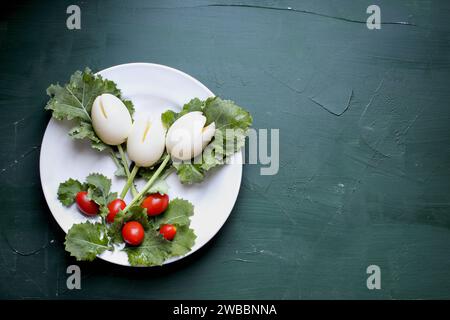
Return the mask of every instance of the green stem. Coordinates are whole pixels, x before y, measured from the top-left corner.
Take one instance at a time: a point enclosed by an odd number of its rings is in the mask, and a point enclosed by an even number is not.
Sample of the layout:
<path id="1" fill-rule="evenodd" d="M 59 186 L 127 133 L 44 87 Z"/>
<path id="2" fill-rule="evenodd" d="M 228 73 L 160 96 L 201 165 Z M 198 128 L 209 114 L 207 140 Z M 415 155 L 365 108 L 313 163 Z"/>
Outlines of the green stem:
<path id="1" fill-rule="evenodd" d="M 160 176 L 159 180 L 160 179 L 161 180 L 165 180 L 171 173 L 175 172 L 175 168 L 173 166 L 169 168 Z"/>
<path id="2" fill-rule="evenodd" d="M 153 175 L 146 184 L 137 196 L 135 196 L 131 202 L 127 205 L 123 211 L 125 213 L 137 202 L 139 201 L 142 196 L 146 194 L 146 193 L 150 188 L 164 169 L 170 159 L 170 155 L 166 155 L 166 156 L 163 161 Z"/>
<path id="3" fill-rule="evenodd" d="M 117 146 L 121 157 L 122 163 L 123 166 L 128 180 L 129 179 L 130 179 L 131 174 L 130 174 L 128 162 L 123 149 L 122 146 L 123 145 L 119 145 Z M 137 195 L 138 193 L 138 192 L 134 184 L 134 182 L 132 182 L 131 186 L 131 190 L 133 197 Z"/>
<path id="4" fill-rule="evenodd" d="M 109 152 L 110 155 L 117 168 L 120 168 L 124 166 L 119 162 L 113 149 L 110 149 Z"/>
<path id="5" fill-rule="evenodd" d="M 132 170 L 132 171 L 129 176 L 125 185 L 124 186 L 120 195 L 120 198 L 123 199 L 127 193 L 131 185 L 132 184 L 133 184 L 134 179 L 139 169 L 139 166 L 135 165 Z"/>

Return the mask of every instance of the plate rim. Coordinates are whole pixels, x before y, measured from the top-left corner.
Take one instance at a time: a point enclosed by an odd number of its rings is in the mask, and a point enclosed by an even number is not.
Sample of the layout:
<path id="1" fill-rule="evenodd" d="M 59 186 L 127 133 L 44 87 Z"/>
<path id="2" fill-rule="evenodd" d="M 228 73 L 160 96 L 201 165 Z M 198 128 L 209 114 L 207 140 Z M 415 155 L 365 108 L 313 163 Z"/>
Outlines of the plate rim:
<path id="1" fill-rule="evenodd" d="M 228 220 L 235 205 L 241 188 L 243 173 L 243 161 L 242 149 L 233 154 L 233 161 L 238 161 L 239 165 L 239 176 L 235 193 L 231 197 L 233 202 L 226 217 L 217 229 L 211 236 L 210 238 L 194 250 L 191 250 L 183 256 L 174 257 L 165 261 L 160 267 L 170 264 L 183 259 L 200 250 L 216 236 Z M 177 73 L 179 75 L 193 82 L 204 89 L 210 96 L 216 96 L 208 87 L 192 76 L 178 69 L 168 66 L 160 64 L 143 62 L 132 62 L 130 63 L 125 63 L 112 66 L 101 70 L 95 73 L 95 75 L 101 75 L 104 79 L 108 79 L 101 74 L 105 72 L 125 67 L 132 67 L 137 66 L 158 68 Z M 54 219 L 65 234 L 67 233 L 51 209 L 49 202 L 50 196 L 46 191 L 42 177 L 43 169 L 43 153 L 41 147 L 39 157 L 39 172 L 41 188 L 48 208 Z M 156 266 L 131 266 L 127 260 L 126 264 L 116 261 L 111 261 L 100 254 L 96 257 L 102 260 L 120 266 L 138 268 L 145 268 L 158 267 Z M 41 145 L 42 146 L 48 134 L 48 129 L 51 123 L 55 121 L 52 116 L 46 125 Z M 232 164 L 224 164 L 228 166 Z M 123 93 L 120 87 L 121 93 Z"/>

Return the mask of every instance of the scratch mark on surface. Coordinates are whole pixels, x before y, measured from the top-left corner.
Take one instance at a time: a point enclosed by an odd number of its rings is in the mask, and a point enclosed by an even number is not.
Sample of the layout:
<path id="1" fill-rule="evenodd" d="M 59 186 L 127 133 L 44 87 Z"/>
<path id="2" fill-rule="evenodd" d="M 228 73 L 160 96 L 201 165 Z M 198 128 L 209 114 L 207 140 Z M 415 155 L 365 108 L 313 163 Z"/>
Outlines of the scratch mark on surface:
<path id="1" fill-rule="evenodd" d="M 278 254 L 268 250 L 264 250 L 264 249 L 259 251 L 259 254 L 271 256 L 281 260 L 286 260 L 286 258 Z"/>
<path id="2" fill-rule="evenodd" d="M 251 245 L 253 249 L 252 251 L 240 251 L 236 250 L 237 255 L 238 254 L 240 253 L 250 255 L 264 255 L 274 257 L 281 260 L 287 260 L 286 258 L 281 255 L 278 254 L 273 252 L 273 251 L 263 249 L 259 250 L 257 249 L 255 245 L 251 244 Z M 247 260 L 245 259 L 244 259 L 242 260 Z"/>
<path id="3" fill-rule="evenodd" d="M 344 153 L 345 156 L 354 161 L 361 164 L 366 167 L 366 169 L 370 168 L 372 169 L 376 169 L 377 167 L 377 165 L 372 163 L 370 162 L 374 160 L 374 159 L 373 155 L 370 159 L 369 158 L 366 162 L 365 159 L 361 159 L 350 154 L 346 153 Z M 376 153 L 379 153 L 375 150 L 373 150 L 373 148 L 370 149 L 373 151 L 376 151 Z M 368 147 L 370 148 L 370 146 Z"/>
<path id="4" fill-rule="evenodd" d="M 233 259 L 224 261 L 227 262 L 236 262 L 251 263 L 255 263 L 255 261 L 251 260 L 244 259 L 240 258 L 235 258 Z"/>
<path id="5" fill-rule="evenodd" d="M 402 135 L 406 135 L 410 129 L 416 122 L 418 118 L 422 115 L 424 109 L 422 107 L 422 109 L 414 118 L 407 126 L 404 130 L 403 129 Z"/>
<path id="6" fill-rule="evenodd" d="M 278 7 L 258 5 L 240 4 L 210 4 L 206 5 L 189 6 L 181 7 L 155 7 L 151 9 L 182 9 L 197 8 L 220 7 L 231 7 L 240 8 L 259 9 L 264 10 L 285 11 L 302 14 L 318 16 L 319 17 L 336 20 L 344 22 L 362 24 L 367 24 L 366 20 L 360 20 L 337 16 L 327 14 L 308 10 L 298 9 L 291 7 Z M 385 22 L 380 22 L 381 25 L 392 25 L 413 26 L 417 26 L 416 24 L 406 21 L 389 21 Z"/>
<path id="7" fill-rule="evenodd" d="M 251 182 L 247 179 L 244 178 L 243 183 L 242 185 L 249 190 L 254 192 L 259 195 L 265 200 L 270 202 L 274 202 L 273 200 L 269 200 L 265 193 L 265 190 L 259 186 Z M 289 221 L 295 225 L 297 225 L 297 222 L 290 216 L 282 203 L 278 201 L 274 201 L 280 207 L 281 211 L 286 217 Z M 254 188 L 256 187 L 257 189 Z"/>
<path id="8" fill-rule="evenodd" d="M 371 96 L 370 100 L 369 101 L 366 105 L 358 121 L 360 126 L 363 119 L 367 111 L 374 101 L 382 87 L 384 83 L 385 77 L 383 77 L 380 81 L 378 85 Z M 375 147 L 370 144 L 362 134 L 360 140 L 368 147 L 377 154 L 384 156 L 382 157 L 390 158 L 391 156 L 387 154 L 384 153 L 376 148 L 378 145 L 380 141 L 379 140 Z"/>
<path id="9" fill-rule="evenodd" d="M 291 85 L 277 77 L 273 74 L 265 70 L 263 70 L 263 72 L 273 79 L 275 80 L 292 91 L 298 94 L 302 94 L 305 90 L 299 90 L 291 86 Z"/>
<path id="10" fill-rule="evenodd" d="M 269 10 L 284 11 L 288 11 L 297 13 L 313 15 L 326 18 L 338 20 L 346 22 L 362 24 L 366 24 L 368 22 L 365 20 L 359 20 L 336 16 L 326 14 L 313 11 L 305 10 L 301 9 L 297 9 L 290 7 L 283 8 L 281 7 L 274 7 L 258 5 L 236 4 L 210 4 L 209 7 L 236 7 L 249 8 Z M 379 24 L 386 25 L 397 25 L 416 26 L 415 24 L 405 21 L 395 21 L 391 22 L 382 22 Z"/>
<path id="11" fill-rule="evenodd" d="M 321 103 L 314 99 L 314 97 L 309 97 L 310 100 L 314 103 L 326 110 L 328 112 L 338 117 L 344 114 L 349 108 L 354 94 L 353 89 L 351 89 L 347 103 L 344 109 L 340 112 L 335 112 L 331 109 L 329 108 L 325 105 Z"/>
<path id="12" fill-rule="evenodd" d="M 26 279 L 24 280 L 27 282 L 29 282 L 33 284 L 39 291 L 41 293 L 44 295 L 46 295 L 42 287 L 27 273 L 26 272 L 22 272 Z"/>
<path id="13" fill-rule="evenodd" d="M 14 160 L 9 164 L 5 167 L 0 170 L 0 174 L 2 174 L 12 168 L 18 164 L 23 160 L 29 156 L 31 154 L 36 151 L 40 148 L 40 144 L 39 146 L 35 146 L 26 152 L 22 154 L 16 159 Z"/>
<path id="14" fill-rule="evenodd" d="M 359 121 L 361 121 L 361 120 L 374 100 L 382 86 L 385 78 L 383 77 L 380 81 L 378 85 L 373 94 L 372 94 L 370 99 L 368 103 L 365 107 L 360 117 Z"/>
<path id="15" fill-rule="evenodd" d="M 386 158 L 391 158 L 391 155 L 383 153 L 383 152 L 377 149 L 378 145 L 380 144 L 381 140 L 378 140 L 374 147 L 368 142 L 364 136 L 361 136 L 361 141 L 374 152 Z"/>
<path id="16" fill-rule="evenodd" d="M 18 120 L 11 123 L 6 124 L 0 127 L 0 129 L 1 129 L 11 126 L 16 126 L 25 120 L 27 118 L 23 117 L 25 118 L 22 118 Z"/>
<path id="17" fill-rule="evenodd" d="M 217 88 L 220 88 L 226 83 L 222 80 L 220 80 L 217 74 L 217 72 L 213 71 L 212 71 L 208 68 L 208 74 L 210 74 L 211 75 L 210 80 L 214 82 Z"/>
<path id="18" fill-rule="evenodd" d="M 11 250 L 12 251 L 16 254 L 26 257 L 34 255 L 42 251 L 48 247 L 55 242 L 55 240 L 51 240 L 47 243 L 40 247 L 34 250 L 28 252 L 24 252 L 20 251 L 13 247 L 4 233 L 3 232 L 3 236 L 4 238 L 6 243 Z"/>

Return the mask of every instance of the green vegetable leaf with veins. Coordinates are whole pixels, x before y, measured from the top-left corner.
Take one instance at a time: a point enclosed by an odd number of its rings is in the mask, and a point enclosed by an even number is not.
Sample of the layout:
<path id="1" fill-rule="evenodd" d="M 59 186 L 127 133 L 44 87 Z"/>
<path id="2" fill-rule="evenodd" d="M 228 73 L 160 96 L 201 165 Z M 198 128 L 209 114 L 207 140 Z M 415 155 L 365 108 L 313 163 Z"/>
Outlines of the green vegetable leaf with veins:
<path id="1" fill-rule="evenodd" d="M 152 229 L 146 230 L 145 237 L 143 243 L 136 247 L 128 246 L 124 249 L 128 255 L 128 259 L 131 265 L 136 266 L 149 266 L 162 265 L 166 259 L 170 256 L 171 243 L 163 238 L 158 232 Z"/>
<path id="2" fill-rule="evenodd" d="M 182 226 L 176 226 L 177 230 L 175 237 L 171 242 L 170 251 L 170 257 L 180 256 L 184 255 L 189 252 L 194 244 L 195 244 L 196 236 L 193 230 L 189 228 L 189 226 L 186 225 Z"/>
<path id="3" fill-rule="evenodd" d="M 88 197 L 95 202 L 101 206 L 105 206 L 111 201 L 117 197 L 117 193 L 110 193 L 111 184 L 111 180 L 105 176 L 101 174 L 97 173 L 91 173 L 86 179 L 86 183 L 88 187 Z"/>
<path id="4" fill-rule="evenodd" d="M 192 229 L 185 225 L 186 226 L 177 226 L 177 233 L 172 241 L 165 240 L 159 233 L 158 231 L 151 229 L 146 231 L 144 241 L 140 246 L 134 247 L 128 246 L 124 249 L 127 253 L 130 264 L 134 266 L 149 266 L 162 265 L 167 258 L 185 255 L 190 251 L 195 242 L 196 237 Z"/>
<path id="5" fill-rule="evenodd" d="M 69 230 L 65 238 L 65 249 L 79 261 L 84 260 L 91 261 L 95 259 L 96 255 L 100 254 L 106 250 L 110 250 L 111 248 L 108 244 L 108 239 L 106 235 L 106 231 L 104 225 L 97 223 L 84 222 L 86 223 L 74 224 Z"/>
<path id="6" fill-rule="evenodd" d="M 70 128 L 69 134 L 72 138 L 77 139 L 84 139 L 86 138 L 90 140 L 92 148 L 97 149 L 95 150 L 101 151 L 107 148 L 107 145 L 103 143 L 100 139 L 96 134 L 91 124 L 90 123 L 81 121 L 80 123 L 71 129 Z"/>
<path id="7" fill-rule="evenodd" d="M 191 163 L 182 162 L 173 164 L 177 171 L 178 176 L 181 182 L 189 184 L 196 183 L 203 181 L 205 173 L 214 167 L 224 164 L 226 157 L 230 156 L 239 150 L 244 146 L 247 132 L 253 121 L 250 113 L 229 100 L 223 100 L 217 97 L 213 97 L 203 101 L 196 98 L 184 105 L 182 111 L 178 113 L 170 110 L 163 113 L 161 117 L 163 124 L 168 128 L 180 117 L 189 112 L 198 111 L 202 111 L 207 119 L 206 126 L 215 121 L 216 130 L 214 138 L 212 141 L 204 150 L 199 161 L 195 161 L 196 159 Z"/>
<path id="8" fill-rule="evenodd" d="M 161 195 L 167 194 L 169 190 L 169 186 L 166 181 L 167 180 L 161 179 L 159 179 L 155 181 L 155 182 L 150 188 L 147 193 L 147 194 L 158 193 L 163 194 Z"/>
<path id="9" fill-rule="evenodd" d="M 194 210 L 193 206 L 189 201 L 181 199 L 175 199 L 169 202 L 168 208 L 162 214 L 151 219 L 144 227 L 152 226 L 146 230 L 144 241 L 140 246 L 134 247 L 126 246 L 125 251 L 127 252 L 129 261 L 131 265 L 149 266 L 156 265 L 160 265 L 168 258 L 183 255 L 190 251 L 195 242 L 196 237 L 192 229 L 189 228 L 190 218 L 193 214 Z M 158 229 L 163 224 L 174 224 L 177 229 L 177 233 L 172 241 L 165 240 L 159 233 Z M 126 221 L 140 221 L 134 217 L 128 217 L 138 211 L 142 213 L 142 208 L 137 209 L 131 208 L 126 217 Z M 144 209 L 145 220 L 147 216 Z M 117 230 L 120 234 L 121 227 Z M 120 215 L 118 219 L 124 219 Z"/>
<path id="10" fill-rule="evenodd" d="M 52 115 L 55 119 L 60 120 L 66 119 L 75 121 L 75 126 L 70 130 L 69 134 L 72 138 L 79 139 L 89 139 L 93 148 L 101 151 L 108 147 L 102 142 L 95 133 L 93 129 L 90 116 L 93 102 L 97 96 L 106 93 L 113 94 L 122 100 L 132 116 L 134 109 L 132 102 L 121 98 L 121 92 L 113 81 L 104 79 L 99 75 L 95 75 L 88 67 L 83 71 L 76 71 L 71 77 L 69 82 L 63 86 L 56 84 L 50 85 L 47 89 L 47 93 L 50 97 L 45 109 L 52 111 Z"/>
<path id="11" fill-rule="evenodd" d="M 114 218 L 114 222 L 109 225 L 107 232 L 111 240 L 111 243 L 119 243 L 123 242 L 121 233 L 122 227 L 126 222 L 131 221 L 135 221 L 140 222 L 145 230 L 150 229 L 150 223 L 147 216 L 146 209 L 139 206 L 132 206 L 126 214 L 123 213 L 123 211 L 119 211 Z"/>
<path id="12" fill-rule="evenodd" d="M 173 163 L 174 168 L 177 170 L 177 174 L 179 178 L 182 183 L 187 183 L 189 184 L 202 182 L 204 178 L 204 172 L 202 169 L 200 164 L 178 163 Z"/>
<path id="13" fill-rule="evenodd" d="M 75 201 L 76 194 L 81 191 L 86 191 L 86 186 L 77 180 L 71 178 L 66 181 L 60 184 L 57 192 L 58 198 L 63 205 L 68 206 L 72 205 Z"/>
<path id="14" fill-rule="evenodd" d="M 175 224 L 179 226 L 189 226 L 190 222 L 190 216 L 192 216 L 194 212 L 194 207 L 189 201 L 182 199 L 177 198 L 170 201 L 168 206 L 166 210 L 163 214 L 154 217 L 155 227 L 158 228 L 164 224 Z"/>
<path id="15" fill-rule="evenodd" d="M 197 98 L 194 98 L 184 105 L 182 109 L 183 110 L 178 113 L 177 113 L 171 110 L 168 110 L 163 113 L 162 112 L 161 119 L 163 124 L 167 129 L 179 118 L 187 113 L 195 111 L 203 111 L 204 106 L 206 101 L 203 101 Z"/>
<path id="16" fill-rule="evenodd" d="M 122 159 L 120 158 L 120 154 L 118 154 L 112 150 L 110 152 L 110 156 L 117 168 L 117 169 L 114 173 L 115 176 L 120 177 L 127 177 L 124 165 L 122 162 Z"/>
<path id="17" fill-rule="evenodd" d="M 100 216 L 105 217 L 108 213 L 107 204 L 118 197 L 116 192 L 112 193 L 110 191 L 112 181 L 102 174 L 94 173 L 88 176 L 85 183 L 83 184 L 77 180 L 70 179 L 60 184 L 58 190 L 58 198 L 63 205 L 68 206 L 72 205 L 75 201 L 77 193 L 81 191 L 88 191 L 88 198 L 96 202 L 100 207 Z"/>

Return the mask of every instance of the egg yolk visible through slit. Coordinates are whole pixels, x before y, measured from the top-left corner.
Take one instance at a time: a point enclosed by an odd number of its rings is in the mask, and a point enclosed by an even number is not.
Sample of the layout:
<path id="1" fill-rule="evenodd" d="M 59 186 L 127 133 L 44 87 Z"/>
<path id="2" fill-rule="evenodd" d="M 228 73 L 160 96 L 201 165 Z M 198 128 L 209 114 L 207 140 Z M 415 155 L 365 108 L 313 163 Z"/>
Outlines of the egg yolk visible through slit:
<path id="1" fill-rule="evenodd" d="M 144 142 L 148 133 L 148 130 L 149 132 L 151 126 L 150 121 L 147 121 L 145 130 L 144 131 L 142 139 L 142 142 Z"/>
<path id="2" fill-rule="evenodd" d="M 106 112 L 104 108 L 102 99 L 99 100 L 100 106 L 100 110 L 101 108 L 102 113 L 106 119 L 108 118 Z"/>

